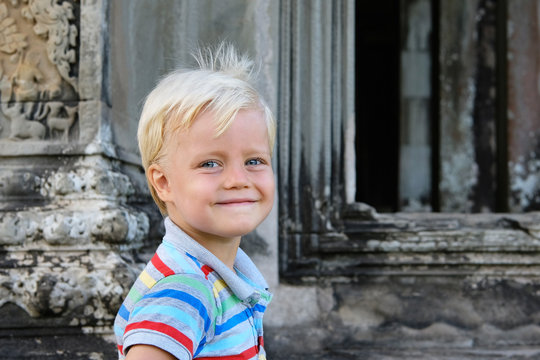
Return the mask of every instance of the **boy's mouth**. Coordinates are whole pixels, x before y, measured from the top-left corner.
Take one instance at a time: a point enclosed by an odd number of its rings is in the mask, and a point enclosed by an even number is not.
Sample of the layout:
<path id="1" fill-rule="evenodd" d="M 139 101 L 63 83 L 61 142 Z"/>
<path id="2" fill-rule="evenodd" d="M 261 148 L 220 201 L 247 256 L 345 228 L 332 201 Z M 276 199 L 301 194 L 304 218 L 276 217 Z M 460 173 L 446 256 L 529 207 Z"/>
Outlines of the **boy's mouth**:
<path id="1" fill-rule="evenodd" d="M 227 206 L 249 205 L 256 203 L 256 200 L 252 199 L 244 198 L 240 198 L 236 199 L 230 199 L 217 202 L 216 205 Z"/>

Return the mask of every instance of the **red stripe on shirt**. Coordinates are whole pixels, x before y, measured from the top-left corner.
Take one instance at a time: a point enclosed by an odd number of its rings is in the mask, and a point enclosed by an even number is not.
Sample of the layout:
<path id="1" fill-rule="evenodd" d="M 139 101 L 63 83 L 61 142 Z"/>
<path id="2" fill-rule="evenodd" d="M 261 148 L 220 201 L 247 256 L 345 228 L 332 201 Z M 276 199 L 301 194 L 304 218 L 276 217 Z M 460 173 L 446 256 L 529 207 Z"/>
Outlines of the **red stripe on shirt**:
<path id="1" fill-rule="evenodd" d="M 130 324 L 126 327 L 125 331 L 126 333 L 132 330 L 137 329 L 147 329 L 157 331 L 167 335 L 174 339 L 186 347 L 193 357 L 193 344 L 192 340 L 179 331 L 173 327 L 162 323 L 149 321 L 145 320 L 140 322 Z"/>
<path id="2" fill-rule="evenodd" d="M 207 265 L 203 265 L 201 268 L 201 269 L 205 275 L 205 276 L 208 280 L 208 275 L 209 273 L 215 271 Z"/>
<path id="3" fill-rule="evenodd" d="M 167 266 L 159 257 L 156 252 L 156 254 L 152 257 L 151 261 L 155 268 L 165 276 L 174 275 L 174 271 Z"/>
<path id="4" fill-rule="evenodd" d="M 237 355 L 220 356 L 216 357 L 202 357 L 196 359 L 200 360 L 248 360 L 252 358 L 256 355 L 258 354 L 258 346 L 255 346 Z"/>
<path id="5" fill-rule="evenodd" d="M 117 345 L 118 351 L 119 349 L 120 354 L 124 355 L 123 350 L 123 346 L 121 345 Z"/>

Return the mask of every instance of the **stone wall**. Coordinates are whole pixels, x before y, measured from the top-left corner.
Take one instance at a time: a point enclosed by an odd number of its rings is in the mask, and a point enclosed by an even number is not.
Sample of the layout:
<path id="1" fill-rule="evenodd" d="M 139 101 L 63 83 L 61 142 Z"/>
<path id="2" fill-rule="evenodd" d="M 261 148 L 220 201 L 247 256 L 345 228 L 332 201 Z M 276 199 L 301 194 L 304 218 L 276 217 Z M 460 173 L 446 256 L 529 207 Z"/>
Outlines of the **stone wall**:
<path id="1" fill-rule="evenodd" d="M 50 1 L 0 1 L 1 32 L 0 65 L 0 157 L 2 164 L 0 171 L 1 214 L 0 219 L 0 312 L 3 320 L 0 327 L 2 348 L 11 349 L 6 358 L 45 358 L 79 353 L 81 358 L 87 358 L 92 353 L 114 354 L 114 346 L 104 351 L 102 336 L 110 334 L 114 315 L 138 269 L 120 255 L 131 249 L 139 249 L 152 232 L 152 220 L 156 213 L 148 201 L 136 155 L 124 156 L 113 132 L 109 91 L 108 1 Z M 63 347 L 73 341 L 84 346 Z M 88 334 L 84 341 L 80 334 Z"/>

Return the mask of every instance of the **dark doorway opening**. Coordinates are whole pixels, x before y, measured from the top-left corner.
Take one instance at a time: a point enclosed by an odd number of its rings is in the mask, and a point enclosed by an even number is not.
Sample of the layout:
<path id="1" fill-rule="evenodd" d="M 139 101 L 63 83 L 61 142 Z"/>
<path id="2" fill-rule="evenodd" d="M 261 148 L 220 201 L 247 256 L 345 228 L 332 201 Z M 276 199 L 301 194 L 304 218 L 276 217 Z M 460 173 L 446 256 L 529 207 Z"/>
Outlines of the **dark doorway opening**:
<path id="1" fill-rule="evenodd" d="M 356 77 L 355 81 L 356 91 L 356 164 L 357 184 L 356 201 L 367 203 L 373 206 L 380 212 L 393 212 L 398 210 L 399 152 L 399 118 L 400 50 L 399 41 L 400 17 L 399 0 L 379 0 L 377 1 L 360 2 L 356 4 L 356 62 L 355 67 Z"/>

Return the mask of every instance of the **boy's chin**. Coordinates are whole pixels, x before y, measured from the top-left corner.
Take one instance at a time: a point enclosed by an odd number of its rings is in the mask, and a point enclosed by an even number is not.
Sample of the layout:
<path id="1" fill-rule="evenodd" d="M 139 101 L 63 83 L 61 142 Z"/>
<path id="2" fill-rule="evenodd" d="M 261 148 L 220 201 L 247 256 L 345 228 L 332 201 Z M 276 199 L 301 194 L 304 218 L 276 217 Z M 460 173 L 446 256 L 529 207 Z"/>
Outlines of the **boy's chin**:
<path id="1" fill-rule="evenodd" d="M 228 231 L 224 231 L 223 233 L 224 237 L 234 238 L 235 237 L 242 237 L 250 233 L 254 230 L 255 230 L 257 226 L 251 225 L 248 225 L 244 226 L 237 226 L 233 229 L 229 229 Z"/>
<path id="2" fill-rule="evenodd" d="M 247 227 L 249 228 L 244 228 L 233 231 L 230 231 L 226 232 L 225 237 L 235 238 L 236 237 L 242 237 L 252 232 L 257 227 Z"/>

